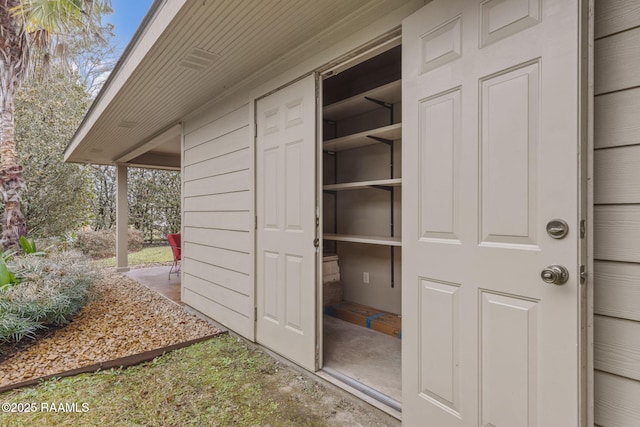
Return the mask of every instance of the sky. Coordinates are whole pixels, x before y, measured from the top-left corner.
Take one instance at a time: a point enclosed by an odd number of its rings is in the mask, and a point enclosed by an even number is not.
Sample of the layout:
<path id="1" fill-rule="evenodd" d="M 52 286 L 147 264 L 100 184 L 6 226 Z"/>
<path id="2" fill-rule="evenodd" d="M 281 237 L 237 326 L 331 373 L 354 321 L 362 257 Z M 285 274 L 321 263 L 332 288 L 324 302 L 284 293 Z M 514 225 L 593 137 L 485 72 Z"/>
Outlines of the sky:
<path id="1" fill-rule="evenodd" d="M 115 43 L 119 52 L 122 52 L 127 45 L 151 5 L 152 0 L 112 0 L 112 6 L 114 13 L 106 17 L 106 22 L 110 22 L 115 26 L 114 30 L 115 36 Z"/>

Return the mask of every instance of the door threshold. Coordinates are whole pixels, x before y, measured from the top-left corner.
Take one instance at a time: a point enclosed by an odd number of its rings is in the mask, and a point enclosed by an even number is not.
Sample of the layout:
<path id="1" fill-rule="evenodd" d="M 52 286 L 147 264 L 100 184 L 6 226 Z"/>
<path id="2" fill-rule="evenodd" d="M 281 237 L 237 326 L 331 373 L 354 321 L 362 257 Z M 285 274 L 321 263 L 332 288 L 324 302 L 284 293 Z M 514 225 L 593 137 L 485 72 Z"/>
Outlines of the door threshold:
<path id="1" fill-rule="evenodd" d="M 400 402 L 348 376 L 343 374 L 336 370 L 325 366 L 321 370 L 316 372 L 316 374 L 337 386 L 359 397 L 363 400 L 379 409 L 396 418 L 401 420 L 402 407 Z"/>

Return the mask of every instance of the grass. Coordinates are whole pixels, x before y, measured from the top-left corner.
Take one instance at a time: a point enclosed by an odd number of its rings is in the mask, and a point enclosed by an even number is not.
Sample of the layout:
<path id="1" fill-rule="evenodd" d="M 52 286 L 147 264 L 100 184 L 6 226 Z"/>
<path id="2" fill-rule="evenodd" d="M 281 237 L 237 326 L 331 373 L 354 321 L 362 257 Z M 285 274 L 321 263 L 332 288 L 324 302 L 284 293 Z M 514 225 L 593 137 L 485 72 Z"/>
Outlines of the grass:
<path id="1" fill-rule="evenodd" d="M 128 261 L 129 265 L 137 265 L 155 263 L 172 262 L 173 258 L 171 248 L 168 246 L 156 246 L 144 248 L 140 251 L 131 253 L 128 254 Z M 115 267 L 116 263 L 116 257 L 112 257 L 95 261 L 97 265 L 104 267 Z"/>
<path id="2" fill-rule="evenodd" d="M 326 423 L 315 402 L 323 400 L 317 388 L 290 371 L 279 369 L 279 364 L 264 354 L 227 335 L 222 335 L 208 341 L 166 354 L 148 363 L 122 370 L 111 370 L 44 382 L 36 387 L 8 392 L 0 395 L 3 410 L 0 414 L 0 426 L 15 426 L 54 425 L 59 426 L 178 426 L 198 425 L 216 426 L 322 426 Z M 5 413 L 5 405 L 34 403 L 38 411 L 29 413 Z M 71 413 L 42 411 L 43 404 L 59 408 L 61 403 L 75 410 Z M 291 392 L 292 386 L 303 389 Z"/>

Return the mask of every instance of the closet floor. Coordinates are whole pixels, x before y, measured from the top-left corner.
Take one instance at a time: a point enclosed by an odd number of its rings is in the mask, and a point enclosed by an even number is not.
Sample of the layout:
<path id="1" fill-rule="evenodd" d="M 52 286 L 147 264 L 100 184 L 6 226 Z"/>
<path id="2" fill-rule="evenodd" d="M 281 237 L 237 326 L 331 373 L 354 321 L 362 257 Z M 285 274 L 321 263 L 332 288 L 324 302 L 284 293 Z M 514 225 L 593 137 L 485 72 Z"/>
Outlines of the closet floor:
<path id="1" fill-rule="evenodd" d="M 324 365 L 376 390 L 401 403 L 401 340 L 397 338 L 332 317 L 325 315 L 323 323 L 324 333 L 323 341 L 324 355 Z"/>

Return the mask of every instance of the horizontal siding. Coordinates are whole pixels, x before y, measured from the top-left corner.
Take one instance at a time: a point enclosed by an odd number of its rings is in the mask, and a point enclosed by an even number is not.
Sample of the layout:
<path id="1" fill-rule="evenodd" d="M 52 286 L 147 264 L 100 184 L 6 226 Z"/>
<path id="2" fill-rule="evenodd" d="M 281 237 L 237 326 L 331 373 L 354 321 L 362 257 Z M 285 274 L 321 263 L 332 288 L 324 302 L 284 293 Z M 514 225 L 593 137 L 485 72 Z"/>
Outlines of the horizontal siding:
<path id="1" fill-rule="evenodd" d="M 185 223 L 189 224 L 189 226 L 197 228 L 204 228 L 225 229 L 235 231 L 247 231 L 251 226 L 253 221 L 249 212 L 223 211 L 215 211 L 195 212 L 185 212 Z"/>
<path id="2" fill-rule="evenodd" d="M 202 262 L 209 263 L 222 268 L 250 275 L 252 259 L 249 253 L 242 252 L 192 243 L 187 241 L 183 248 L 190 253 L 190 259 Z"/>
<path id="3" fill-rule="evenodd" d="M 183 158 L 183 300 L 187 304 L 249 339 L 254 339 L 254 271 L 253 170 L 253 143 L 252 134 L 249 130 L 249 106 L 246 104 L 225 114 L 221 108 L 202 115 L 192 122 L 185 123 L 185 140 Z"/>
<path id="4" fill-rule="evenodd" d="M 594 113 L 596 118 L 594 126 L 594 140 L 596 149 L 610 147 L 640 144 L 640 110 L 640 88 L 633 89 L 601 95 L 595 98 L 594 103 Z"/>
<path id="5" fill-rule="evenodd" d="M 253 330 L 253 321 L 245 315 L 232 310 L 214 300 L 209 299 L 184 286 L 182 296 L 183 302 L 189 306 L 210 317 L 224 326 L 245 337 L 252 337 L 254 333 Z M 184 274 L 182 279 L 187 286 L 191 280 L 188 274 Z"/>
<path id="6" fill-rule="evenodd" d="M 182 261 L 185 269 L 191 275 L 202 279 L 214 284 L 218 287 L 223 287 L 240 295 L 247 296 L 251 293 L 252 285 L 248 275 L 243 273 L 219 267 L 218 266 L 188 258 Z"/>
<path id="7" fill-rule="evenodd" d="M 188 150 L 196 146 L 216 139 L 222 136 L 237 130 L 248 125 L 250 120 L 249 113 L 249 105 L 245 104 L 239 108 L 196 128 L 195 129 L 190 121 L 185 124 L 185 150 Z M 194 120 L 193 122 L 196 126 L 201 123 Z"/>
<path id="8" fill-rule="evenodd" d="M 640 21 L 640 2 L 637 0 L 595 0 L 595 10 L 596 12 L 594 21 L 595 31 L 595 38 L 599 38 L 603 37 L 636 27 Z"/>
<path id="9" fill-rule="evenodd" d="M 223 303 L 226 308 L 242 315 L 247 311 L 249 301 L 246 295 L 239 293 L 220 285 L 213 283 L 207 278 L 206 280 L 195 276 L 189 275 L 190 276 L 187 282 L 187 289 L 209 300 L 218 302 L 221 306 Z"/>
<path id="10" fill-rule="evenodd" d="M 636 427 L 640 426 L 640 382 L 619 376 L 597 371 L 594 376 L 595 398 L 595 423 L 603 427 Z"/>
<path id="11" fill-rule="evenodd" d="M 594 110 L 594 356 L 594 405 L 595 425 L 602 427 L 640 427 L 640 184 L 640 74 L 637 70 L 640 65 L 640 3 L 636 0 L 595 0 L 594 83 L 595 87 Z"/>
<path id="12" fill-rule="evenodd" d="M 246 211 L 248 206 L 251 202 L 252 196 L 249 191 L 240 191 L 242 192 L 225 193 L 206 196 L 189 197 L 185 198 L 184 205 L 183 204 L 185 211 L 193 212 L 212 211 Z"/>
<path id="13" fill-rule="evenodd" d="M 640 146 L 635 146 L 621 147 L 613 149 L 596 150 L 594 154 L 594 169 L 595 173 L 594 190 L 594 200 L 596 204 L 619 204 L 640 203 L 640 185 L 635 184 L 640 182 Z"/>
<path id="14" fill-rule="evenodd" d="M 640 205 L 598 205 L 594 207 L 594 255 L 596 260 L 607 260 L 640 263 Z"/>
<path id="15" fill-rule="evenodd" d="M 595 93 L 596 95 L 640 86 L 640 73 L 637 72 L 640 62 L 640 28 L 634 28 L 634 29 L 603 38 L 595 41 L 594 49 L 595 53 L 594 64 L 595 72 L 594 77 Z"/>
<path id="16" fill-rule="evenodd" d="M 191 164 L 185 164 L 183 175 L 185 182 L 233 172 L 246 169 L 251 167 L 251 154 L 249 149 L 247 148 L 197 163 Z"/>
<path id="17" fill-rule="evenodd" d="M 640 322 L 640 264 L 600 261 L 596 261 L 594 267 L 594 312 L 600 315 L 604 315 L 638 321 Z"/>
<path id="18" fill-rule="evenodd" d="M 221 230 L 201 228 L 196 228 L 184 226 L 184 241 L 198 244 L 224 248 L 235 251 L 250 253 L 253 251 L 253 241 L 251 233 L 244 231 Z M 188 257 L 189 253 L 183 256 Z"/>
<path id="19" fill-rule="evenodd" d="M 249 133 L 247 125 L 236 130 L 209 141 L 200 144 L 185 150 L 185 163 L 190 165 L 201 162 L 201 161 L 218 157 L 249 147 L 250 141 L 248 138 Z M 186 140 L 191 140 L 191 138 L 186 138 Z"/>
<path id="20" fill-rule="evenodd" d="M 185 197 L 201 196 L 234 192 L 243 191 L 247 191 L 251 188 L 252 177 L 249 170 L 238 171 L 185 182 L 185 186 L 184 191 Z"/>
<path id="21" fill-rule="evenodd" d="M 640 380 L 640 322 L 603 316 L 596 315 L 594 319 L 594 365 L 596 369 L 636 380 Z"/>

